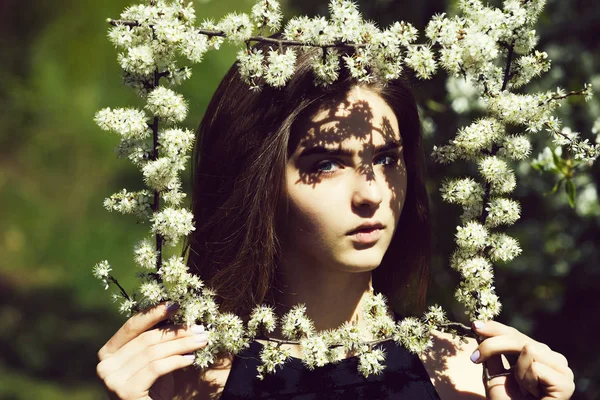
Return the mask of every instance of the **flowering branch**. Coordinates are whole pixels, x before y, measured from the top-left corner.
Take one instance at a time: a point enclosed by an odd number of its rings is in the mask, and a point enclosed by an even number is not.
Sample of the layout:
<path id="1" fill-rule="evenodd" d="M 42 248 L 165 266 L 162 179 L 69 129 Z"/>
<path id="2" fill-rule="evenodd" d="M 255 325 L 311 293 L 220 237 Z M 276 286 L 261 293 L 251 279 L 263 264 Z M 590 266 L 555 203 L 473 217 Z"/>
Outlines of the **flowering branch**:
<path id="1" fill-rule="evenodd" d="M 327 49 L 328 48 L 353 49 L 365 48 L 366 44 L 345 43 L 339 42 L 331 44 L 312 44 L 294 40 L 279 39 L 267 37 L 261 35 L 255 36 L 250 36 L 246 41 L 247 43 L 252 42 L 270 43 L 275 44 L 279 47 L 283 45 L 290 47 L 315 47 Z M 211 30 L 207 29 L 198 29 L 195 31 L 208 37 L 219 37 L 226 38 L 228 37 L 226 33 L 222 31 Z M 108 19 L 109 23 L 114 26 L 124 25 L 123 26 L 135 27 L 139 26 L 139 23 L 135 21 L 119 20 Z"/>
<path id="2" fill-rule="evenodd" d="M 463 206 L 462 225 L 457 227 L 456 238 L 457 248 L 449 264 L 463 276 L 455 297 L 464 305 L 469 319 L 493 319 L 500 311 L 500 302 L 494 290 L 492 262 L 508 262 L 522 252 L 516 239 L 493 230 L 502 225 L 512 225 L 520 216 L 520 204 L 506 197 L 516 186 L 516 177 L 507 162 L 528 157 L 532 147 L 526 135 L 507 135 L 507 125 L 522 126 L 529 133 L 543 129 L 558 130 L 559 121 L 551 115 L 560 100 L 579 93 L 591 97 L 591 86 L 569 93 L 516 94 L 512 92 L 551 68 L 546 53 L 534 50 L 537 40 L 533 27 L 546 1 L 542 0 L 505 0 L 503 10 L 486 6 L 479 0 L 460 0 L 462 15 L 450 18 L 444 14 L 433 16 L 426 29 L 427 44 L 417 44 L 418 31 L 408 22 L 396 22 L 384 30 L 363 19 L 355 4 L 348 0 L 330 0 L 330 18 L 298 16 L 286 23 L 281 40 L 263 36 L 264 30 L 279 31 L 282 17 L 277 0 L 258 0 L 250 14 L 230 13 L 217 23 L 208 19 L 196 27 L 192 2 L 185 6 L 181 0 L 152 1 L 127 8 L 118 20 L 110 19 L 109 38 L 121 51 L 118 56 L 125 82 L 147 101 L 144 109 L 123 108 L 99 110 L 94 119 L 103 130 L 116 132 L 121 138 L 117 153 L 140 168 L 149 190 L 130 192 L 124 189 L 104 201 L 104 208 L 150 220 L 155 241 L 146 238 L 134 246 L 134 262 L 141 268 L 139 293 L 130 297 L 111 275 L 107 260 L 95 265 L 93 273 L 108 288 L 112 282 L 120 288 L 121 310 L 125 315 L 166 300 L 181 304 L 172 321 L 189 325 L 200 323 L 211 327 L 208 345 L 196 353 L 195 366 L 206 368 L 223 352 L 237 354 L 256 338 L 268 340 L 260 355 L 259 379 L 281 367 L 291 355 L 282 344 L 300 344 L 306 367 L 316 368 L 344 357 L 349 351 L 358 355 L 358 371 L 366 376 L 384 371 L 385 352 L 376 345 L 390 339 L 418 354 L 431 346 L 433 329 L 474 336 L 468 325 L 448 321 L 442 308 L 434 305 L 420 318 L 410 317 L 394 322 L 382 295 L 367 295 L 362 305 L 366 331 L 348 323 L 333 331 L 317 332 L 300 304 L 278 319 L 270 307 L 257 305 L 246 324 L 236 315 L 219 312 L 214 293 L 198 277 L 190 272 L 182 256 L 163 260 L 163 245 L 174 245 L 195 229 L 192 212 L 179 206 L 184 197 L 178 172 L 185 170 L 194 138 L 193 132 L 175 126 L 186 118 L 188 106 L 183 97 L 170 88 L 192 77 L 190 68 L 177 65 L 182 58 L 198 64 L 209 49 L 218 49 L 225 40 L 242 47 L 236 56 L 241 77 L 254 91 L 265 85 L 282 88 L 295 72 L 296 48 L 315 47 L 323 49 L 312 61 L 315 85 L 328 85 L 338 79 L 341 61 L 357 82 L 371 82 L 375 76 L 384 81 L 398 79 L 408 67 L 421 79 L 429 79 L 440 66 L 454 76 L 459 74 L 479 88 L 488 115 L 459 130 L 449 144 L 434 148 L 433 157 L 442 164 L 463 160 L 477 164 L 483 183 L 471 178 L 447 179 L 441 186 L 443 200 Z M 600 153 L 600 148 L 577 139 L 575 135 L 557 135 L 560 144 L 568 142 L 576 157 L 592 162 Z M 250 46 L 250 41 L 272 44 L 266 55 Z M 278 324 L 284 339 L 269 338 Z M 506 64 L 498 65 L 502 46 L 506 49 Z M 436 60 L 432 46 L 437 46 L 440 60 Z M 490 378 L 486 367 L 483 376 Z"/>

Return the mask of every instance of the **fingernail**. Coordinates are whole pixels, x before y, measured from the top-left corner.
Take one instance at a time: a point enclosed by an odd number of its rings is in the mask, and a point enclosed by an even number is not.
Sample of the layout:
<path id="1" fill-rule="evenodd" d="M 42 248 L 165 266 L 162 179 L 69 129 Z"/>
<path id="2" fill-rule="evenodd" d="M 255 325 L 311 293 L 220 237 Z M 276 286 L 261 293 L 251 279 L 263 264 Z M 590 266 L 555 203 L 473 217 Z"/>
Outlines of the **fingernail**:
<path id="1" fill-rule="evenodd" d="M 204 343 L 208 341 L 208 333 L 204 332 L 203 333 L 197 334 L 195 337 L 195 341 L 200 343 Z"/>
<path id="2" fill-rule="evenodd" d="M 190 329 L 192 333 L 199 334 L 205 332 L 205 329 L 203 325 L 193 325 Z"/>
<path id="3" fill-rule="evenodd" d="M 190 361 L 194 361 L 195 359 L 195 355 L 193 354 L 187 354 L 183 355 L 184 358 Z"/>
<path id="4" fill-rule="evenodd" d="M 174 302 L 168 302 L 166 308 L 167 312 L 172 312 L 179 309 L 179 304 Z"/>
<path id="5" fill-rule="evenodd" d="M 477 350 L 470 356 L 470 359 L 474 364 L 475 362 L 476 364 L 480 357 L 480 352 L 481 351 Z"/>
<path id="6" fill-rule="evenodd" d="M 483 329 L 485 325 L 485 323 L 481 321 L 475 321 L 474 320 L 473 325 L 476 329 Z"/>

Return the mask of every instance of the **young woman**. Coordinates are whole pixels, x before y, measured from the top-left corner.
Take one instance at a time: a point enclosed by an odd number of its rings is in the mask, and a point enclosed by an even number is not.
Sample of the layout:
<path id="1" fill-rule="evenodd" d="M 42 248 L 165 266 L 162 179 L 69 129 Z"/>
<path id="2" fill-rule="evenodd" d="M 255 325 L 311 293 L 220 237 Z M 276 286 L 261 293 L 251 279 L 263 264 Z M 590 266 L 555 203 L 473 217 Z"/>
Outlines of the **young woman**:
<path id="1" fill-rule="evenodd" d="M 256 304 L 271 304 L 280 316 L 296 304 L 303 303 L 317 330 L 334 329 L 348 320 L 362 326 L 360 301 L 371 291 L 383 293 L 396 313 L 422 312 L 427 284 L 430 243 L 428 201 L 423 178 L 423 154 L 416 103 L 404 81 L 357 83 L 342 70 L 339 81 L 328 87 L 314 87 L 310 60 L 314 51 L 299 52 L 295 75 L 284 88 L 253 91 L 240 78 L 235 64 L 218 87 L 200 126 L 193 161 L 193 209 L 197 228 L 185 244 L 189 267 L 217 292 L 222 311 L 232 311 L 245 319 Z M 113 399 L 268 398 L 472 398 L 515 399 L 526 395 L 536 398 L 568 399 L 574 391 L 573 375 L 564 356 L 508 326 L 492 321 L 474 321 L 473 330 L 485 339 L 479 346 L 474 339 L 461 346 L 447 334 L 438 333 L 432 350 L 418 358 L 391 342 L 384 343 L 387 355 L 385 374 L 363 378 L 356 370 L 356 360 L 350 353 L 341 363 L 310 371 L 303 367 L 298 349 L 290 346 L 294 357 L 282 370 L 260 382 L 256 379 L 256 358 L 262 344 L 255 342 L 238 357 L 225 357 L 203 373 L 190 366 L 194 357 L 188 354 L 207 345 L 203 327 L 160 329 L 152 328 L 175 312 L 176 305 L 162 304 L 130 318 L 99 352 L 98 374 Z M 503 370 L 501 354 L 517 354 L 514 373 L 483 382 L 481 362 L 487 361 L 492 375 Z M 260 43 L 256 47 L 266 53 L 269 46 Z"/>

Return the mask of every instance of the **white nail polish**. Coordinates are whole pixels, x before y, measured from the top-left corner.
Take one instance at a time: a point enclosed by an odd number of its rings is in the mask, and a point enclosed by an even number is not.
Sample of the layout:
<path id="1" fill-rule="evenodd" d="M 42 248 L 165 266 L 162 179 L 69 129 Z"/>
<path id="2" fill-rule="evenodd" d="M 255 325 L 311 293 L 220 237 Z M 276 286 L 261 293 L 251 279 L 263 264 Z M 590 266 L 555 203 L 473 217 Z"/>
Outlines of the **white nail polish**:
<path id="1" fill-rule="evenodd" d="M 191 328 L 191 332 L 197 334 L 199 334 L 205 332 L 205 329 L 203 325 L 193 325 Z"/>
<path id="2" fill-rule="evenodd" d="M 475 321 L 473 324 L 476 329 L 481 329 L 485 326 L 484 322 L 480 321 Z"/>

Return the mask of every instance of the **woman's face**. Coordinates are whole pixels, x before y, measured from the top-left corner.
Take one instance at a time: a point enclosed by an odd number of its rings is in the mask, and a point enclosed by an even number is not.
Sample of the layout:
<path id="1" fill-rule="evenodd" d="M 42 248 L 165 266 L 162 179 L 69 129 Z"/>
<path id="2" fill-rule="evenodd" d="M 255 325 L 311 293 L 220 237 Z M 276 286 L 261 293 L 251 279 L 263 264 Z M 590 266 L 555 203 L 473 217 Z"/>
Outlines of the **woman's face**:
<path id="1" fill-rule="evenodd" d="M 355 87 L 347 95 L 346 99 L 321 108 L 308 121 L 303 121 L 297 133 L 296 146 L 286 165 L 286 185 L 289 207 L 282 243 L 284 260 L 294 260 L 294 264 L 332 268 L 339 271 L 360 272 L 372 270 L 379 265 L 391 241 L 405 200 L 407 181 L 401 138 L 396 117 L 392 110 L 380 96 L 367 88 Z"/>

